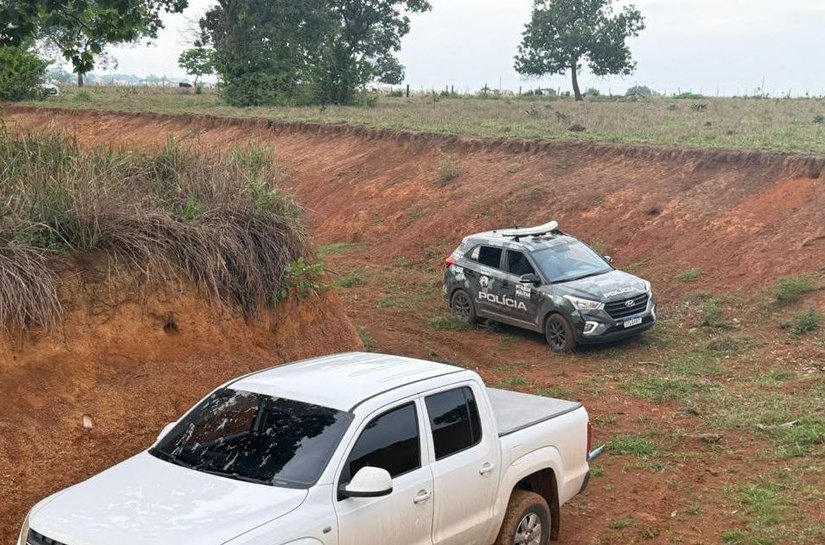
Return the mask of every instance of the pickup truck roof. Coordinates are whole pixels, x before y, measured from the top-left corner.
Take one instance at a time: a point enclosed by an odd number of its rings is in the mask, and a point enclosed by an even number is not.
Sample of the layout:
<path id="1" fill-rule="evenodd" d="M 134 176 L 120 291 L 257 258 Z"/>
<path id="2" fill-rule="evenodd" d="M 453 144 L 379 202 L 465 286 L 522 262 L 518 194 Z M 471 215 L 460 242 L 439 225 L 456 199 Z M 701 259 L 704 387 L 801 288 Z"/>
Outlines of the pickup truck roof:
<path id="1" fill-rule="evenodd" d="M 268 369 L 245 376 L 229 384 L 230 388 L 279 397 L 298 400 L 343 411 L 351 411 L 364 401 L 388 391 L 417 382 L 450 374 L 464 372 L 461 368 L 444 364 L 397 356 L 354 352 L 305 360 Z"/>

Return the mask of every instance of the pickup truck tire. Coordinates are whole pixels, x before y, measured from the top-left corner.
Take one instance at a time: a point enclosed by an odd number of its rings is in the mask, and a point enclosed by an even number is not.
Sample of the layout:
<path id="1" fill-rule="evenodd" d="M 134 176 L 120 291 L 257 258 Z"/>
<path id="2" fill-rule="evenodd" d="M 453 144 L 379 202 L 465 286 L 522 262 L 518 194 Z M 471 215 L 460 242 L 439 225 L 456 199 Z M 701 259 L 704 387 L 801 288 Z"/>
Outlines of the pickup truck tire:
<path id="1" fill-rule="evenodd" d="M 544 498 L 537 493 L 521 490 L 515 490 L 510 498 L 504 520 L 498 538 L 493 545 L 547 545 L 549 541 L 551 528 L 551 517 L 550 510 Z"/>
<path id="2" fill-rule="evenodd" d="M 478 320 L 474 304 L 472 299 L 468 293 L 462 289 L 456 289 L 453 293 L 450 299 L 450 307 L 454 316 L 469 324 L 475 324 Z"/>
<path id="3" fill-rule="evenodd" d="M 545 322 L 545 336 L 548 344 L 552 351 L 560 353 L 567 353 L 571 352 L 575 349 L 576 343 L 575 335 L 572 326 L 566 318 L 560 314 L 556 313 L 550 315 Z"/>

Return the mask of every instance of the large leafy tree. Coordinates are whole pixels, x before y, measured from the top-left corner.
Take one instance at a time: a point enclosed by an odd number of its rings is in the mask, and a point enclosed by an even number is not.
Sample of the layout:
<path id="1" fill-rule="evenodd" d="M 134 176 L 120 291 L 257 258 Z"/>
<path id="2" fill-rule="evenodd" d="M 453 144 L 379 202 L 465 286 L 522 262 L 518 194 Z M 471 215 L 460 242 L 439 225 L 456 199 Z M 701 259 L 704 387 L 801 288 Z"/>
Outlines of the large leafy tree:
<path id="1" fill-rule="evenodd" d="M 428 0 L 328 0 L 331 16 L 329 34 L 319 66 L 318 88 L 320 92 L 319 101 L 341 104 L 351 104 L 357 88 L 375 80 L 396 84 L 403 80 L 404 70 L 395 55 L 400 49 L 401 38 L 410 32 L 410 14 L 424 12 L 432 9 Z"/>
<path id="2" fill-rule="evenodd" d="M 161 15 L 166 12 L 180 12 L 188 6 L 186 0 L 0 0 L 0 44 L 16 45 L 33 38 L 44 38 L 71 63 L 78 77 L 78 85 L 83 85 L 83 76 L 94 68 L 96 58 L 103 53 L 106 46 L 136 41 L 143 38 L 154 38 L 162 26 Z"/>
<path id="3" fill-rule="evenodd" d="M 326 0 L 219 0 L 200 21 L 201 35 L 196 47 L 212 46 L 215 52 L 213 59 L 216 72 L 221 76 L 223 98 L 232 105 L 245 106 L 303 101 L 303 84 L 310 81 L 318 54 L 325 38 L 327 26 Z"/>
<path id="4" fill-rule="evenodd" d="M 645 28 L 644 17 L 633 5 L 626 6 L 617 13 L 613 8 L 614 0 L 534 0 L 532 19 L 526 26 L 515 62 L 515 69 L 521 74 L 530 76 L 563 75 L 569 70 L 572 75 L 572 84 L 576 100 L 583 100 L 578 81 L 579 73 L 585 61 L 593 74 L 598 76 L 631 74 L 636 66 L 627 43 L 628 38 L 637 36 Z"/>
<path id="5" fill-rule="evenodd" d="M 374 80 L 398 84 L 403 78 L 403 68 L 394 55 L 400 48 L 401 38 L 410 31 L 410 14 L 431 9 L 428 0 L 218 0 L 218 4 L 209 10 L 201 22 L 202 33 L 201 44 L 214 46 L 216 71 L 221 75 L 224 99 L 235 105 L 248 105 L 290 103 L 326 103 L 349 104 L 353 102 L 358 88 Z"/>

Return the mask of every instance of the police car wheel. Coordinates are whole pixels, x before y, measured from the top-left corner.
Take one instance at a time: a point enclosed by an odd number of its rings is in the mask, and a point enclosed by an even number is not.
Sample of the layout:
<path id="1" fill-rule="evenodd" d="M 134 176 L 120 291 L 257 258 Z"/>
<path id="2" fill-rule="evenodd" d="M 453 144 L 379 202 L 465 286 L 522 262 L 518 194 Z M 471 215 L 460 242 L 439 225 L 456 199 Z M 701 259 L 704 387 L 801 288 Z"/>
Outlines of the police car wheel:
<path id="1" fill-rule="evenodd" d="M 551 349 L 555 352 L 563 353 L 573 351 L 575 347 L 575 338 L 572 326 L 561 314 L 553 314 L 547 320 L 545 326 L 545 333 L 546 339 Z"/>
<path id="2" fill-rule="evenodd" d="M 450 305 L 453 315 L 469 324 L 476 323 L 477 318 L 473 302 L 469 295 L 466 291 L 459 289 L 454 292 L 451 298 Z"/>

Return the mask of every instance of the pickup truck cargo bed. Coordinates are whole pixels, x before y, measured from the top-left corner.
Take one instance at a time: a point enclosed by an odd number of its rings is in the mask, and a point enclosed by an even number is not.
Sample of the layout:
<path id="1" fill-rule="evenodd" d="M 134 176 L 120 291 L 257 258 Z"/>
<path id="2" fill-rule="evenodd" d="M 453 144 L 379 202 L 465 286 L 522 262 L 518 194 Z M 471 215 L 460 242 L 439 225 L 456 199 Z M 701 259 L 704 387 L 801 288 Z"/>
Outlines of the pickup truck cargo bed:
<path id="1" fill-rule="evenodd" d="M 581 403 L 491 388 L 487 388 L 489 397 L 497 423 L 500 436 L 504 436 L 536 424 L 571 412 L 581 407 Z"/>

